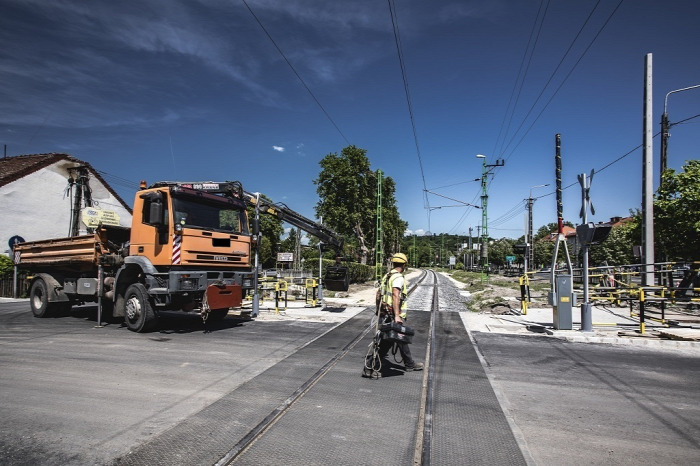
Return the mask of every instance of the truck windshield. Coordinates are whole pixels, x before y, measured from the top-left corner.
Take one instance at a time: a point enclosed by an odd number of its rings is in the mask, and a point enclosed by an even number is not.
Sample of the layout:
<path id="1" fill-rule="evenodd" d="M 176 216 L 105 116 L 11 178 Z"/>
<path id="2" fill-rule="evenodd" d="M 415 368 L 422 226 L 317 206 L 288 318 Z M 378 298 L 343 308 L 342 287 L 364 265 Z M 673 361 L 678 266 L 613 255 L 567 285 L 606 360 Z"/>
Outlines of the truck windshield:
<path id="1" fill-rule="evenodd" d="M 220 202 L 207 199 L 202 199 L 192 198 L 188 196 L 172 196 L 172 202 L 173 206 L 174 224 L 186 227 L 234 233 L 243 233 L 248 234 L 247 216 L 244 210 L 237 206 L 232 205 L 228 203 L 223 198 Z"/>

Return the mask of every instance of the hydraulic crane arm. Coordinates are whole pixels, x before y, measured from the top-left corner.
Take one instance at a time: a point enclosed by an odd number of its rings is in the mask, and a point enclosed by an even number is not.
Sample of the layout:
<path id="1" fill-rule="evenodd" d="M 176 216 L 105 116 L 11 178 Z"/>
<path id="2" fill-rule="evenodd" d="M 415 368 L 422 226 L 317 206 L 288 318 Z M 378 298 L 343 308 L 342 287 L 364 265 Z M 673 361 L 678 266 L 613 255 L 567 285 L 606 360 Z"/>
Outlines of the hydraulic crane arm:
<path id="1" fill-rule="evenodd" d="M 274 216 L 283 221 L 301 229 L 310 234 L 318 238 L 323 244 L 331 247 L 340 253 L 344 244 L 344 239 L 339 235 L 329 228 L 303 216 L 282 203 L 273 203 L 261 198 L 260 199 L 260 211 Z M 254 206 L 258 201 L 258 196 L 244 191 L 244 197 L 247 202 Z"/>
<path id="2" fill-rule="evenodd" d="M 265 213 L 274 216 L 283 221 L 301 229 L 319 239 L 325 246 L 332 247 L 340 254 L 344 244 L 344 239 L 331 229 L 303 216 L 282 203 L 274 203 L 260 197 L 260 210 Z M 255 206 L 259 200 L 257 195 L 244 191 L 240 182 L 236 181 L 215 182 L 211 181 L 197 182 L 164 181 L 156 183 L 152 187 L 165 186 L 187 188 L 234 198 L 241 199 L 250 205 Z"/>

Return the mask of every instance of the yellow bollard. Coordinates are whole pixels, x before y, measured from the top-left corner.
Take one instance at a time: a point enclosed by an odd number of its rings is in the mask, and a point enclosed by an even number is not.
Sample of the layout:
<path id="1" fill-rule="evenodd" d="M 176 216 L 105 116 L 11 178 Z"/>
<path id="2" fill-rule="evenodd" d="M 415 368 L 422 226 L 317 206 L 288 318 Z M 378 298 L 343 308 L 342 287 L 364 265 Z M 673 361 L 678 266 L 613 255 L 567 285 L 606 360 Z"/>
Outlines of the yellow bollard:
<path id="1" fill-rule="evenodd" d="M 521 276 L 519 280 L 521 292 L 521 311 L 522 315 L 527 315 L 528 302 L 530 302 L 529 283 L 529 278 L 527 274 Z"/>

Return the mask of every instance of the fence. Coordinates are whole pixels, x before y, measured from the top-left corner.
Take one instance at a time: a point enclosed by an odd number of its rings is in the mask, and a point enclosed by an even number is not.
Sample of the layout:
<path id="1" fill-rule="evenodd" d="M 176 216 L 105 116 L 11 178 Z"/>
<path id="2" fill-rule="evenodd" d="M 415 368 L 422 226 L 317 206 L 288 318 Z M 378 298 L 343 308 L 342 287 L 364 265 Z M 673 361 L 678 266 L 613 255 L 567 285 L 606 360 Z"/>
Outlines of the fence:
<path id="1" fill-rule="evenodd" d="M 14 275 L 10 274 L 8 277 L 0 278 L 0 297 L 12 298 L 14 295 L 13 291 L 14 285 Z M 28 274 L 27 272 L 20 272 L 17 279 L 18 297 L 27 297 L 29 289 L 27 280 Z"/>

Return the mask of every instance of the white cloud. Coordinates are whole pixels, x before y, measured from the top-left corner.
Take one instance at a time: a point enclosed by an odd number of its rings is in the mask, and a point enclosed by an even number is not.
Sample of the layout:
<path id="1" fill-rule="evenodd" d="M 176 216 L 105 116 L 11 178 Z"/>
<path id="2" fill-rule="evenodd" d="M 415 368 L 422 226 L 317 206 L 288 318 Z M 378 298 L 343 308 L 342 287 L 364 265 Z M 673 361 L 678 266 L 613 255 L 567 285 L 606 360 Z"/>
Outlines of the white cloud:
<path id="1" fill-rule="evenodd" d="M 417 236 L 424 236 L 425 234 L 425 230 L 421 229 L 415 230 L 415 231 L 408 229 L 406 229 L 404 233 L 404 236 L 411 236 L 415 234 Z"/>
<path id="2" fill-rule="evenodd" d="M 278 152 L 284 152 L 285 150 L 285 148 L 280 146 L 276 146 L 272 145 L 273 149 L 274 150 Z"/>

